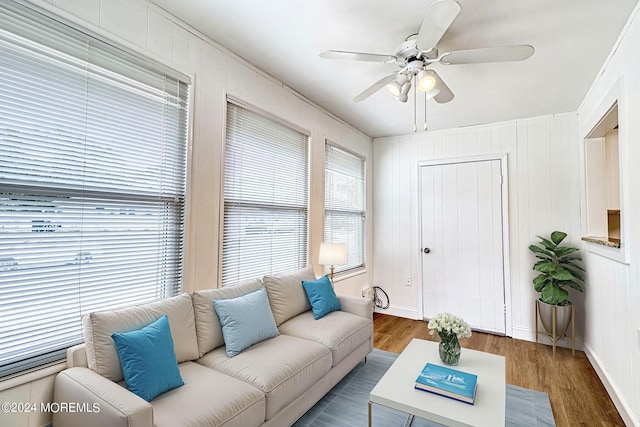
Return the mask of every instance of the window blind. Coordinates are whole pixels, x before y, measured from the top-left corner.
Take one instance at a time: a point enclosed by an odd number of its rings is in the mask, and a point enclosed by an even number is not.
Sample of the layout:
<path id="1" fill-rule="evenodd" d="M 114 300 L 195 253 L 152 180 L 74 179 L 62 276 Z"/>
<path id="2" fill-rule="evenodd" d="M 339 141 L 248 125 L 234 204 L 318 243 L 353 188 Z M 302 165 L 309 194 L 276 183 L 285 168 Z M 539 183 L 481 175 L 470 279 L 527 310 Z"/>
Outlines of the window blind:
<path id="1" fill-rule="evenodd" d="M 345 243 L 347 251 L 347 264 L 335 267 L 335 272 L 341 272 L 358 268 L 364 266 L 364 231 L 365 209 L 365 160 L 361 157 L 351 153 L 327 141 L 325 145 L 325 206 L 324 241 L 330 243 Z"/>
<path id="2" fill-rule="evenodd" d="M 184 220 L 188 93 L 188 82 L 166 74 L 130 54 L 30 8 L 11 2 L 2 2 L 0 12 L 0 377 L 63 358 L 66 347 L 81 342 L 81 316 L 89 312 L 145 302 L 177 294 L 181 290 Z"/>
<path id="3" fill-rule="evenodd" d="M 248 109 L 229 102 L 227 108 L 224 186 L 224 220 L 222 258 L 222 284 L 228 285 L 276 272 L 284 272 L 300 268 L 308 263 L 308 174 L 309 166 L 308 153 L 309 139 L 307 135 Z"/>

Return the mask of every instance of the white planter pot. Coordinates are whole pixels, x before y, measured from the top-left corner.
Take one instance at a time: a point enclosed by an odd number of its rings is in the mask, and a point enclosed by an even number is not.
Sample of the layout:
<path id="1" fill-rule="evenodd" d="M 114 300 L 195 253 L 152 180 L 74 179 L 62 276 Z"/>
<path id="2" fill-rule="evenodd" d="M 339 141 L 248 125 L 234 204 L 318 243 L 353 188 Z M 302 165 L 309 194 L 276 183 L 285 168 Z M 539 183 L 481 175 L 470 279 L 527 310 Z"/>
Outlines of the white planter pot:
<path id="1" fill-rule="evenodd" d="M 537 303 L 538 312 L 542 325 L 549 336 L 553 336 L 553 329 L 552 314 L 555 306 L 556 314 L 556 327 L 555 333 L 556 341 L 566 335 L 566 332 L 571 322 L 572 310 L 572 306 L 571 304 L 563 306 L 551 305 L 538 300 Z"/>

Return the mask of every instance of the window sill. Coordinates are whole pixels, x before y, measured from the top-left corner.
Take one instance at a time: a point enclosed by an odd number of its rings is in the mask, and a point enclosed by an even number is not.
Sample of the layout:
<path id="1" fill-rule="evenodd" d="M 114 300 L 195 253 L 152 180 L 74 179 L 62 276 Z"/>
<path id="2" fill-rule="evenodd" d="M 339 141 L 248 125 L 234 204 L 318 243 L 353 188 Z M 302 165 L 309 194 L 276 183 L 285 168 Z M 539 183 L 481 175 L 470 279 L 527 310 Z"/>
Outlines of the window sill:
<path id="1" fill-rule="evenodd" d="M 61 362 L 55 362 L 45 366 L 28 370 L 12 375 L 0 380 L 0 391 L 2 391 L 13 388 L 51 376 L 55 375 L 63 370 L 67 368 L 67 363 L 63 361 Z"/>
<path id="2" fill-rule="evenodd" d="M 585 237 L 582 237 L 582 240 L 591 243 L 593 243 L 601 245 L 612 248 L 620 248 L 621 246 L 620 241 L 609 240 L 609 239 L 602 237 L 594 237 L 589 236 Z"/>
<path id="3" fill-rule="evenodd" d="M 621 242 L 612 241 L 609 239 L 602 237 L 585 236 L 581 238 L 586 244 L 585 250 L 589 252 L 609 259 L 613 261 L 625 264 L 630 264 L 629 255 L 629 248 L 621 244 Z"/>
<path id="4" fill-rule="evenodd" d="M 344 271 L 346 272 L 336 273 L 334 276 L 334 282 L 340 282 L 340 281 L 349 279 L 366 273 L 367 272 L 366 267 L 363 266 L 352 270 Z"/>

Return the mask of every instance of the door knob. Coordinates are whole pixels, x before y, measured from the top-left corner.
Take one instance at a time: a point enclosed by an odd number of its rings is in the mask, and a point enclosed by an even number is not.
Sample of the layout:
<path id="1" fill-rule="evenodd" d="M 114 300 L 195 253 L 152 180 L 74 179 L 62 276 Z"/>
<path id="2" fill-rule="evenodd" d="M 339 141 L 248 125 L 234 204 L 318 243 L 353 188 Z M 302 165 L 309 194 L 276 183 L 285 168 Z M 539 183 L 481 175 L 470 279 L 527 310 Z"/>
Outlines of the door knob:
<path id="1" fill-rule="evenodd" d="M 429 254 L 431 250 L 429 249 L 431 248 L 425 247 L 423 250 L 423 251 L 425 254 Z"/>

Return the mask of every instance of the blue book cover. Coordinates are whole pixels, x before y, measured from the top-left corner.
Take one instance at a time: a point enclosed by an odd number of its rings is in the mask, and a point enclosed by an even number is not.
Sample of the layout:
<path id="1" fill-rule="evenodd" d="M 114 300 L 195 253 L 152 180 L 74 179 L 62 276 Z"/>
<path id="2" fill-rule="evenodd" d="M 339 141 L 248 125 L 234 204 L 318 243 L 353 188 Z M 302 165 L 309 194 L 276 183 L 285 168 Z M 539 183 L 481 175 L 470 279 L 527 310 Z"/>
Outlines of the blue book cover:
<path id="1" fill-rule="evenodd" d="M 422 390 L 431 392 L 472 404 L 474 403 L 477 384 L 477 375 L 452 369 L 447 367 L 430 363 L 427 363 L 416 380 L 415 388 Z"/>

